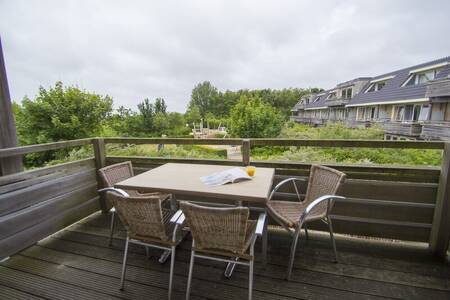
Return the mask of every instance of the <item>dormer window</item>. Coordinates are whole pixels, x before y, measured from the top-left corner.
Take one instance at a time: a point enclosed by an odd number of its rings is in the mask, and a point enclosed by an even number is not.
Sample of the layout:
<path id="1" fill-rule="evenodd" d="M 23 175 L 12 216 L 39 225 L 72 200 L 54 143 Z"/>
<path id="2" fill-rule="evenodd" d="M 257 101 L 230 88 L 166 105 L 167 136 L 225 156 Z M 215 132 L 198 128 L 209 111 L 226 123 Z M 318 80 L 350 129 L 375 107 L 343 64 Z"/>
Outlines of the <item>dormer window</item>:
<path id="1" fill-rule="evenodd" d="M 371 83 L 366 91 L 366 93 L 371 92 L 373 92 L 381 90 L 386 85 L 386 81 L 382 81 L 378 82 L 375 82 Z"/>
<path id="2" fill-rule="evenodd" d="M 369 87 L 366 89 L 365 93 L 371 92 L 375 92 L 380 90 L 384 88 L 387 82 L 394 77 L 392 74 L 391 76 L 387 76 L 382 78 L 380 78 L 370 81 Z"/>
<path id="3" fill-rule="evenodd" d="M 408 86 L 419 85 L 425 83 L 434 79 L 439 71 L 441 70 L 430 70 L 425 72 L 419 73 L 415 73 L 410 75 L 404 85 L 404 86 Z"/>
<path id="4" fill-rule="evenodd" d="M 407 79 L 402 86 L 409 86 L 420 85 L 432 80 L 436 78 L 437 74 L 441 71 L 443 66 L 447 65 L 449 63 L 444 63 L 436 65 L 425 68 L 418 69 L 410 71 L 410 74 Z"/>
<path id="5" fill-rule="evenodd" d="M 314 103 L 320 100 L 321 96 L 317 96 L 313 101 L 312 103 Z"/>
<path id="6" fill-rule="evenodd" d="M 345 99 L 351 99 L 352 97 L 353 89 L 352 87 L 348 87 L 350 88 L 343 89 L 341 93 L 342 94 L 342 98 Z"/>
<path id="7" fill-rule="evenodd" d="M 327 96 L 327 100 L 328 99 L 336 98 L 336 92 L 332 92 L 328 94 L 330 95 Z"/>

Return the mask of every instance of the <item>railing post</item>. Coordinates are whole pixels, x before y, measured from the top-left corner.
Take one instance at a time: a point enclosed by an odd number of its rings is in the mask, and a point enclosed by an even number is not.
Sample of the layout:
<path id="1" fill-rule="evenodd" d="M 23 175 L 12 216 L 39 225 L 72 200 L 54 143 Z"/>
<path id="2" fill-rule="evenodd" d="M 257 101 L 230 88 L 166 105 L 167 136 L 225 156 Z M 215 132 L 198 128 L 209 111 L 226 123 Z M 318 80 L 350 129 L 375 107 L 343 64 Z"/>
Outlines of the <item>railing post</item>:
<path id="1" fill-rule="evenodd" d="M 3 148 L 17 147 L 18 143 L 15 122 L 13 114 L 8 84 L 4 59 L 2 49 L 1 38 L 0 41 L 0 149 Z M 22 155 L 3 158 L 0 158 L 0 176 L 21 172 L 23 170 L 22 161 Z"/>
<path id="2" fill-rule="evenodd" d="M 92 142 L 93 144 L 94 153 L 95 159 L 95 163 L 97 174 L 97 185 L 99 189 L 103 187 L 101 179 L 99 175 L 98 170 L 102 168 L 106 165 L 106 153 L 104 139 L 102 138 L 94 138 Z M 109 208 L 105 198 L 105 194 L 101 194 L 100 197 L 100 206 L 103 213 L 109 212 Z"/>
<path id="3" fill-rule="evenodd" d="M 446 142 L 444 147 L 442 163 L 436 202 L 430 238 L 430 248 L 434 255 L 441 256 L 445 256 L 447 250 L 449 245 L 450 233 L 450 143 Z"/>
<path id="4" fill-rule="evenodd" d="M 242 156 L 242 161 L 244 166 L 248 166 L 250 162 L 250 139 L 243 139 L 242 142 L 241 150 Z"/>

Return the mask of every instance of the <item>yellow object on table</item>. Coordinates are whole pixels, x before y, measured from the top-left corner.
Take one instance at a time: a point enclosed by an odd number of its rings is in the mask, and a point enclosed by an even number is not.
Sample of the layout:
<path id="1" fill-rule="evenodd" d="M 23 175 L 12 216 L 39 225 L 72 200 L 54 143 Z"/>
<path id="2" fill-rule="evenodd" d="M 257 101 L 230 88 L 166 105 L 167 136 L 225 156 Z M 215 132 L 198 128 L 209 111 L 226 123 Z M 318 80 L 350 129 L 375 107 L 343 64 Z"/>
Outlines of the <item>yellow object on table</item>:
<path id="1" fill-rule="evenodd" d="M 247 166 L 246 171 L 249 176 L 253 177 L 255 173 L 256 169 L 254 166 Z"/>

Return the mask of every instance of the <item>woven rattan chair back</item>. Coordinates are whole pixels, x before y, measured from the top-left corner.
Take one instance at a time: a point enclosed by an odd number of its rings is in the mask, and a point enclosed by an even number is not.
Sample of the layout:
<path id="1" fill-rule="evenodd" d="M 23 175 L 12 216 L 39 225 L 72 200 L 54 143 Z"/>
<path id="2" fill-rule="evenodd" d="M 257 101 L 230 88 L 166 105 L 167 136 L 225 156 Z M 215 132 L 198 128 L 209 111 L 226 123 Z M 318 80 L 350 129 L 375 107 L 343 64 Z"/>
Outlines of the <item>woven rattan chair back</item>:
<path id="1" fill-rule="evenodd" d="M 157 196 L 127 197 L 111 193 L 110 197 L 122 222 L 125 226 L 130 237 L 142 239 L 148 238 L 153 239 L 159 239 L 165 241 L 171 240 L 169 239 L 170 233 L 166 232 L 161 205 L 161 199 Z"/>
<path id="2" fill-rule="evenodd" d="M 229 208 L 217 208 L 200 206 L 186 202 L 181 202 L 180 207 L 186 217 L 187 222 L 195 242 L 195 248 L 201 250 L 218 250 L 241 254 L 246 250 L 246 232 L 249 213 L 248 208 L 241 207 Z"/>
<path id="3" fill-rule="evenodd" d="M 134 176 L 132 165 L 130 161 L 119 163 L 102 168 L 99 170 L 99 174 L 102 180 L 105 187 L 113 187 L 117 183 L 124 180 Z"/>
<path id="4" fill-rule="evenodd" d="M 340 190 L 344 182 L 346 175 L 343 173 L 334 169 L 323 166 L 317 165 L 313 165 L 311 168 L 309 180 L 305 197 L 305 202 L 307 205 L 316 199 L 321 196 L 328 195 L 336 195 Z M 323 202 L 325 203 L 320 204 L 311 211 L 311 215 L 320 216 L 325 217 L 327 213 L 327 209 L 331 209 L 333 205 L 331 201 L 328 208 L 328 202 Z"/>

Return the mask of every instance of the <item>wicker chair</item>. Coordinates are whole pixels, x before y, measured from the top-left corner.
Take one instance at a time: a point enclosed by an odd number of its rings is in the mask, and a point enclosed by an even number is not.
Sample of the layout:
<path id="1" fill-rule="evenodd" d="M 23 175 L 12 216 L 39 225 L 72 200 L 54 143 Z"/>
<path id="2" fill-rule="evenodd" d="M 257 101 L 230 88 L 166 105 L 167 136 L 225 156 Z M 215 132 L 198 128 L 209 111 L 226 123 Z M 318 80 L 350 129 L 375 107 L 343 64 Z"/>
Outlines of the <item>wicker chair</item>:
<path id="1" fill-rule="evenodd" d="M 328 225 L 336 263 L 337 261 L 337 252 L 333 232 L 332 222 L 328 215 L 333 206 L 335 199 L 341 199 L 345 197 L 336 196 L 343 184 L 346 176 L 344 173 L 331 168 L 317 165 L 313 165 L 310 172 L 310 176 L 304 201 L 302 200 L 295 182 L 300 179 L 290 178 L 283 181 L 276 185 L 269 197 L 269 200 L 266 206 L 266 211 L 275 221 L 281 225 L 293 236 L 287 273 L 287 279 L 290 281 L 296 249 L 301 228 L 304 227 L 307 238 L 308 236 L 306 223 L 317 220 L 321 220 Z M 272 199 L 274 195 L 281 187 L 290 182 L 294 185 L 295 190 L 299 200 L 298 202 L 290 201 L 277 201 Z M 263 238 L 263 260 L 266 261 L 267 251 L 267 224 L 266 222 Z"/>
<path id="2" fill-rule="evenodd" d="M 181 202 L 180 207 L 186 219 L 193 238 L 186 296 L 189 300 L 192 277 L 193 267 L 195 257 L 225 262 L 228 262 L 227 271 L 231 266 L 231 272 L 236 264 L 249 266 L 249 291 L 248 298 L 252 298 L 253 275 L 254 263 L 254 245 L 257 237 L 262 235 L 266 215 L 262 213 L 257 221 L 252 221 L 248 219 L 249 215 L 249 209 L 244 207 L 226 208 L 208 207 L 200 206 L 186 202 Z"/>
<path id="3" fill-rule="evenodd" d="M 125 162 L 119 163 L 102 168 L 99 171 L 99 175 L 101 179 L 104 188 L 113 187 L 117 183 L 124 180 L 134 176 L 133 168 L 131 163 L 132 162 L 129 161 Z M 127 190 L 126 193 L 132 197 L 137 197 L 145 195 L 152 196 L 157 196 L 163 201 L 171 198 L 171 194 L 155 193 L 147 193 L 143 194 L 133 190 Z M 112 205 L 111 212 L 110 234 L 109 241 L 109 245 L 112 246 L 112 241 L 115 223 L 115 210 L 114 205 Z M 104 191 L 104 189 L 101 189 L 100 192 Z"/>
<path id="4" fill-rule="evenodd" d="M 181 210 L 174 213 L 171 209 L 162 208 L 161 203 L 161 197 L 152 195 L 148 196 L 130 196 L 123 190 L 112 188 L 106 188 L 110 199 L 116 208 L 116 212 L 127 230 L 127 235 L 121 276 L 120 289 L 124 290 L 124 285 L 129 242 L 147 247 L 150 247 L 170 251 L 171 259 L 168 298 L 171 299 L 176 246 L 181 242 L 184 236 L 182 230 L 183 224 L 183 220 L 179 220 L 182 214 Z"/>

